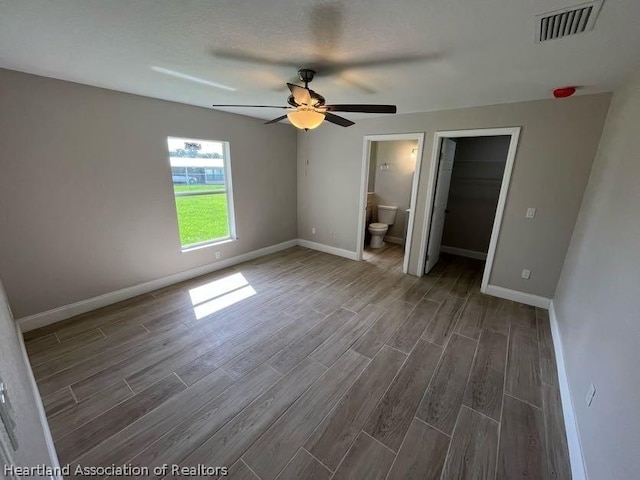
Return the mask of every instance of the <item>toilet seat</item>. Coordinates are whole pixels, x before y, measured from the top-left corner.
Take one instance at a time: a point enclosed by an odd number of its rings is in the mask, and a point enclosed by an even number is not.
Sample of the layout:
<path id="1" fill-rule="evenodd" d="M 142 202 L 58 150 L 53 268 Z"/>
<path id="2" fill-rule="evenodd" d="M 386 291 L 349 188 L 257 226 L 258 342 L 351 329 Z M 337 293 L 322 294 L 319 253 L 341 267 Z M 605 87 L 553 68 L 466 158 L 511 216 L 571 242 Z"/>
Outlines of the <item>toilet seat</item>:
<path id="1" fill-rule="evenodd" d="M 388 225 L 387 224 L 379 223 L 371 223 L 369 226 L 370 231 L 385 231 L 388 229 Z"/>

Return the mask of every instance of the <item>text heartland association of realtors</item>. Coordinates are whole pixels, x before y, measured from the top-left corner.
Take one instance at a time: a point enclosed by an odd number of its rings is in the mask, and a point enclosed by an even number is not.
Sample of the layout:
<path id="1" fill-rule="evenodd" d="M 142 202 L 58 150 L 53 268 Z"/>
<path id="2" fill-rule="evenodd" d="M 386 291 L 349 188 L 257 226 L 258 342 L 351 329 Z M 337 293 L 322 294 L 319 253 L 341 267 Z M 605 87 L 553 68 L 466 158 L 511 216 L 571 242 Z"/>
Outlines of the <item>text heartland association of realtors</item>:
<path id="1" fill-rule="evenodd" d="M 189 477 L 194 476 L 228 476 L 228 467 L 213 467 L 202 465 L 190 467 L 184 467 L 174 464 L 166 464 L 153 468 L 128 465 L 95 466 L 69 465 L 58 467 L 53 467 L 44 464 L 35 466 L 23 467 L 12 465 L 4 465 L 4 476 L 33 477 L 85 476 L 115 477 L 122 476 L 131 477 L 162 476 L 168 475 Z"/>

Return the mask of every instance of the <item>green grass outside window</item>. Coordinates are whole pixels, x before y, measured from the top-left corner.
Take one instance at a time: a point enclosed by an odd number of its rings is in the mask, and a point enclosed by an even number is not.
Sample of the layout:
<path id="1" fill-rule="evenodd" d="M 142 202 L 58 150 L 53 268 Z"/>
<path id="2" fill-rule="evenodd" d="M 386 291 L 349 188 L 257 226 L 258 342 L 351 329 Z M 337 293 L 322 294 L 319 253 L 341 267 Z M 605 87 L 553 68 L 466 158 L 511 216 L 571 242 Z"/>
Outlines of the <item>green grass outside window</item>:
<path id="1" fill-rule="evenodd" d="M 204 195 L 176 197 L 177 214 L 182 247 L 194 244 L 229 237 L 230 233 L 229 228 L 227 202 L 227 194 L 215 194 L 211 195 Z M 191 189 L 195 186 L 175 186 L 177 192 L 179 187 L 186 187 L 183 191 Z M 196 187 L 207 187 L 200 190 L 212 189 L 210 186 L 199 185 Z M 218 189 L 216 185 L 213 189 Z"/>

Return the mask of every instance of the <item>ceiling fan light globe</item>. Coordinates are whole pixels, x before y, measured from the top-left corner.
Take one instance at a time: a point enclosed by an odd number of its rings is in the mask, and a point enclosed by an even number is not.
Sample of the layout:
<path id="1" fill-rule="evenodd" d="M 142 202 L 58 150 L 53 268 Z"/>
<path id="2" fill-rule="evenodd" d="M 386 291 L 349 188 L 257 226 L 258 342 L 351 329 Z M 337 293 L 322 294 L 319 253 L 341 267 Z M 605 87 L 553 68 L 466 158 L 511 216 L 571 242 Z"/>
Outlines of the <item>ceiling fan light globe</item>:
<path id="1" fill-rule="evenodd" d="M 286 114 L 289 120 L 296 128 L 308 130 L 316 128 L 325 120 L 325 114 L 311 109 L 307 110 L 301 109 Z"/>

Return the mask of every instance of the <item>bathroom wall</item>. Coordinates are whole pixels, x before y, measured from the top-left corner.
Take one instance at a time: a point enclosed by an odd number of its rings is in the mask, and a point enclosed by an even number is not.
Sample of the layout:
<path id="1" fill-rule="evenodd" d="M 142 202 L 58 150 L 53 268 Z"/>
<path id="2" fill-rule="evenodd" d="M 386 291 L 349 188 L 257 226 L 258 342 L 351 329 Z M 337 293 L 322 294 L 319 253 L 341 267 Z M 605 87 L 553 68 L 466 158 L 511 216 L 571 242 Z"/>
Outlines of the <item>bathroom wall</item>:
<path id="1" fill-rule="evenodd" d="M 374 192 L 375 188 L 375 182 L 377 170 L 375 167 L 375 160 L 377 153 L 377 147 L 379 142 L 371 142 L 370 159 L 370 166 L 368 176 L 368 192 Z"/>
<path id="2" fill-rule="evenodd" d="M 494 136 L 456 139 L 456 150 L 447 206 L 448 211 L 445 222 L 442 245 L 478 252 L 486 253 L 488 249 L 510 141 L 510 136 Z"/>
<path id="3" fill-rule="evenodd" d="M 387 141 L 373 142 L 372 154 L 370 168 L 370 172 L 375 171 L 374 191 L 376 195 L 376 204 L 397 206 L 398 210 L 395 223 L 389 229 L 386 236 L 398 240 L 404 240 L 407 217 L 405 210 L 410 208 L 411 190 L 415 165 L 415 160 L 410 153 L 417 147 L 417 141 L 413 140 L 406 141 Z M 386 163 L 390 166 L 388 170 L 381 170 L 381 166 Z"/>

